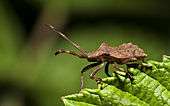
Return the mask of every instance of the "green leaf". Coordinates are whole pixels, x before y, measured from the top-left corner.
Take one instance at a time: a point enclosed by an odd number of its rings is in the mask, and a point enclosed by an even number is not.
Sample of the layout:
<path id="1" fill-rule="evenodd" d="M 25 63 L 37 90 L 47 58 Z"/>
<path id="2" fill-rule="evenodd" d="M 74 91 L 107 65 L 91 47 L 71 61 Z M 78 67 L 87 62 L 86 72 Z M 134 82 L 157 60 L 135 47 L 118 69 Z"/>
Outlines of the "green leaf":
<path id="1" fill-rule="evenodd" d="M 97 106 L 95 105 L 89 104 L 84 102 L 76 101 L 71 100 L 67 99 L 63 99 L 63 100 L 65 104 L 65 106 Z"/>
<path id="2" fill-rule="evenodd" d="M 133 68 L 128 69 L 133 75 L 133 81 L 131 81 L 123 76 L 118 75 L 118 77 L 115 76 L 102 79 L 102 83 L 98 84 L 98 89 L 84 89 L 80 91 L 80 93 L 67 96 L 63 97 L 62 98 L 66 106 L 118 106 L 170 106 L 170 91 L 168 91 L 170 87 L 169 88 L 170 79 L 169 81 L 170 75 L 170 57 L 168 56 L 163 56 L 163 61 L 161 62 L 154 61 L 152 60 L 148 61 L 148 65 L 152 66 L 152 69 L 148 69 L 146 68 L 141 70 Z"/>
<path id="3" fill-rule="evenodd" d="M 162 85 L 156 80 L 152 78 L 144 73 L 140 72 L 140 70 L 136 69 L 131 69 L 130 71 L 133 73 L 134 72 L 138 74 L 134 75 L 134 80 L 131 84 L 131 82 L 124 84 L 124 90 L 129 92 L 142 100 L 150 104 L 150 105 L 157 106 L 170 105 L 170 92 Z"/>
<path id="4" fill-rule="evenodd" d="M 84 104 L 88 106 L 110 106 L 114 105 L 125 106 L 132 106 L 130 105 L 137 106 L 148 106 L 148 104 L 142 101 L 138 98 L 134 96 L 127 92 L 124 92 L 117 88 L 113 86 L 108 85 L 101 90 L 99 89 L 84 89 L 78 94 L 71 95 L 63 97 L 62 99 L 64 102 L 66 106 L 84 106 Z"/>
<path id="5" fill-rule="evenodd" d="M 170 90 L 170 56 L 165 56 L 164 54 L 163 59 L 163 61 L 162 62 L 154 61 L 152 60 L 148 61 L 148 65 L 149 64 L 153 67 L 152 70 L 146 70 L 145 73 L 146 73 L 151 77 L 157 80 L 158 81 L 169 90 Z"/>

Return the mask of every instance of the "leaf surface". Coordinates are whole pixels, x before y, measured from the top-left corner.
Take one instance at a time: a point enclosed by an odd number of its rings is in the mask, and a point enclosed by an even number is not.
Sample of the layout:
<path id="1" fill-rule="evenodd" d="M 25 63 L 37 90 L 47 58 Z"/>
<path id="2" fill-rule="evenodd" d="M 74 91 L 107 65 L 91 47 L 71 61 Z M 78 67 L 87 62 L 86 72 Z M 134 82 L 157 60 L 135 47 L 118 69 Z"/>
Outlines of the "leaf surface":
<path id="1" fill-rule="evenodd" d="M 124 77 L 124 76 L 119 75 L 116 77 L 113 73 L 113 77 L 104 78 L 100 84 L 98 84 L 98 89 L 84 89 L 79 92 L 81 93 L 66 96 L 62 98 L 66 106 L 170 106 L 170 90 L 169 92 L 170 86 L 170 57 L 168 56 L 163 56 L 163 61 L 161 62 L 151 60 L 146 63 L 153 68 L 148 69 L 147 68 L 139 70 L 140 69 L 131 68 L 128 70 L 133 76 L 134 81 L 130 81 L 130 79 Z"/>

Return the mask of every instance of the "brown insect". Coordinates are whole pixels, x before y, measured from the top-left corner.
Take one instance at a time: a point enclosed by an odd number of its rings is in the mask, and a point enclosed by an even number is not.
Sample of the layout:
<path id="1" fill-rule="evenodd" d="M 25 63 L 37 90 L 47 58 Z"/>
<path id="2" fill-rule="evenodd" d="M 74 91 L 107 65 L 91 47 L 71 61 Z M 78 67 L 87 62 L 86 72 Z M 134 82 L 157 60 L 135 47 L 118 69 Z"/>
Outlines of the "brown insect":
<path id="1" fill-rule="evenodd" d="M 62 33 L 56 30 L 52 25 L 48 25 L 49 28 L 53 31 L 58 34 L 73 45 L 73 46 L 79 50 L 79 53 L 73 52 L 75 51 L 57 50 L 55 54 L 56 55 L 57 55 L 61 53 L 65 53 L 70 54 L 76 56 L 80 58 L 84 58 L 88 60 L 90 62 L 95 62 L 89 65 L 88 65 L 81 70 L 81 89 L 83 86 L 83 73 L 90 69 L 95 67 L 96 69 L 91 73 L 90 78 L 98 82 L 99 81 L 101 81 L 101 79 L 96 77 L 96 73 L 102 68 L 104 67 L 104 63 L 105 65 L 105 72 L 107 76 L 112 76 L 108 74 L 108 70 L 109 64 L 127 64 L 127 65 L 131 62 L 135 62 L 139 60 L 142 61 L 143 61 L 146 56 L 148 56 L 144 53 L 143 49 L 139 48 L 138 46 L 131 43 L 128 43 L 122 44 L 116 47 L 112 47 L 110 46 L 106 43 L 102 43 L 99 48 L 95 51 L 90 53 L 88 53 L 82 49 L 81 50 L 80 46 L 72 41 Z M 126 72 L 126 76 L 131 80 L 133 79 L 131 75 L 127 70 Z"/>

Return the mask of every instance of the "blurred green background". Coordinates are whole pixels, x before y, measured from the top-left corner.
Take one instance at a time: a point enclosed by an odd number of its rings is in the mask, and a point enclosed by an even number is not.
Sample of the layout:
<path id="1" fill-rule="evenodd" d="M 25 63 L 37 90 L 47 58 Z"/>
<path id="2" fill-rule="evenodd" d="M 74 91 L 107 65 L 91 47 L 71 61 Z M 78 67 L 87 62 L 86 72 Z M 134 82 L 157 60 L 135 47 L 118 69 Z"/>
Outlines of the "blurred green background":
<path id="1" fill-rule="evenodd" d="M 170 11 L 169 1 L 155 0 L 110 0 L 42 0 L 1 0 L 0 3 L 0 78 L 0 106 L 64 106 L 61 100 L 61 96 L 79 92 L 80 84 L 80 70 L 89 63 L 85 60 L 65 54 L 54 57 L 55 50 L 58 49 L 63 48 L 67 50 L 76 50 L 75 48 L 62 38 L 57 39 L 55 34 L 43 25 L 46 24 L 52 24 L 60 31 L 66 34 L 69 38 L 78 43 L 87 51 L 92 51 L 98 48 L 103 41 L 115 46 L 123 43 L 132 42 L 138 45 L 146 51 L 148 55 L 148 59 L 154 59 L 159 60 L 163 54 L 170 54 L 169 42 L 170 28 Z M 89 71 L 85 75 L 85 87 L 96 88 L 96 83 L 89 79 Z M 101 72 L 101 75 L 106 78 L 105 74 Z"/>

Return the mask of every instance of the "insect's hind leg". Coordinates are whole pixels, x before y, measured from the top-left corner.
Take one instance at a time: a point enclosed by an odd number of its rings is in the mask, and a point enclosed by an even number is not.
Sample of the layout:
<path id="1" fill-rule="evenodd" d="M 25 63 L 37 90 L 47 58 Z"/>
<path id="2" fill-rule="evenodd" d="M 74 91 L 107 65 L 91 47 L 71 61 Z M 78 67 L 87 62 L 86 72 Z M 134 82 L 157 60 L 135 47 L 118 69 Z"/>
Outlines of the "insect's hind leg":
<path id="1" fill-rule="evenodd" d="M 55 52 L 55 56 L 62 53 L 70 54 L 74 56 L 76 56 L 80 58 L 86 58 L 87 56 L 83 54 L 75 53 L 77 52 L 66 50 L 60 49 Z"/>
<path id="2" fill-rule="evenodd" d="M 88 65 L 81 70 L 81 78 L 80 83 L 81 81 L 80 85 L 80 89 L 82 89 L 84 84 L 83 81 L 83 73 L 89 70 L 90 69 L 95 67 L 103 63 L 96 62 L 98 63 L 93 63 L 89 65 Z"/>
<path id="3" fill-rule="evenodd" d="M 131 83 L 134 79 L 131 73 L 127 71 L 126 74 L 126 76 L 125 77 L 130 79 Z M 127 68 L 127 70 L 128 70 L 128 69 Z"/>
<path id="4" fill-rule="evenodd" d="M 130 68 L 136 68 L 141 70 L 142 71 L 143 71 L 147 69 L 152 69 L 152 66 L 148 64 L 143 61 L 138 61 L 140 62 L 130 62 L 126 63 L 127 67 Z"/>
<path id="5" fill-rule="evenodd" d="M 133 78 L 131 74 L 125 69 L 121 69 L 119 65 L 117 63 L 113 63 L 115 64 L 112 64 L 115 69 L 119 71 L 113 71 L 116 77 L 118 78 L 119 82 L 121 82 L 118 75 L 122 76 L 127 77 L 131 80 L 133 80 Z M 110 63 L 108 63 L 110 62 L 106 63 L 105 68 L 105 72 L 108 77 L 112 77 L 111 76 L 108 72 L 110 70 L 108 70 Z M 125 74 L 120 74 L 123 72 L 124 73 L 125 71 Z"/>
<path id="6" fill-rule="evenodd" d="M 129 69 L 129 67 L 126 67 L 122 68 L 118 65 L 120 64 L 114 63 L 113 65 L 115 68 L 116 69 L 119 71 L 114 71 L 114 72 L 117 77 L 117 73 L 118 74 L 125 77 L 125 78 L 129 78 L 132 82 L 134 80 L 132 74 L 128 71 Z"/>

